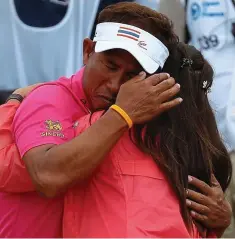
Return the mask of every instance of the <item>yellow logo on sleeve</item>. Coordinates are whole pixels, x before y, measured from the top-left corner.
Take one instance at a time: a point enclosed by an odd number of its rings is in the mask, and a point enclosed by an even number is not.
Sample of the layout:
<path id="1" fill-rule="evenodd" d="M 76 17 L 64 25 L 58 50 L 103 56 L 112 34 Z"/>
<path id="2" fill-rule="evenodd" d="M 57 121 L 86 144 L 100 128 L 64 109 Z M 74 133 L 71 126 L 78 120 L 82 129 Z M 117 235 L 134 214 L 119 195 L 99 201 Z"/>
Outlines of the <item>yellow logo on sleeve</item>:
<path id="1" fill-rule="evenodd" d="M 61 131 L 62 129 L 62 127 L 59 121 L 46 120 L 45 122 L 46 126 L 46 127 L 48 130 L 52 130 Z"/>
<path id="2" fill-rule="evenodd" d="M 42 137 L 46 137 L 50 136 L 63 138 L 65 137 L 63 133 L 61 132 L 63 128 L 60 122 L 58 121 L 47 120 L 43 123 L 45 123 L 47 131 L 46 132 L 42 132 L 41 135 Z"/>

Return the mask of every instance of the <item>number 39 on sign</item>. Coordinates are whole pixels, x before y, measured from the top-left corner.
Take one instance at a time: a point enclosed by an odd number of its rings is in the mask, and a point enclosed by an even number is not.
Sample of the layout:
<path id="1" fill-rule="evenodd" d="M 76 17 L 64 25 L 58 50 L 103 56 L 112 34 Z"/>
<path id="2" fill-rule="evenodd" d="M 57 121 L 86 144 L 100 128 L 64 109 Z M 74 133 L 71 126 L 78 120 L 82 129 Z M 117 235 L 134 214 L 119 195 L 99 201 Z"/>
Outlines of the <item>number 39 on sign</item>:
<path id="1" fill-rule="evenodd" d="M 198 40 L 200 47 L 201 50 L 208 50 L 212 48 L 216 48 L 219 44 L 219 40 L 217 35 L 213 34 L 214 35 L 207 36 L 203 36 L 199 38 L 198 39 Z"/>

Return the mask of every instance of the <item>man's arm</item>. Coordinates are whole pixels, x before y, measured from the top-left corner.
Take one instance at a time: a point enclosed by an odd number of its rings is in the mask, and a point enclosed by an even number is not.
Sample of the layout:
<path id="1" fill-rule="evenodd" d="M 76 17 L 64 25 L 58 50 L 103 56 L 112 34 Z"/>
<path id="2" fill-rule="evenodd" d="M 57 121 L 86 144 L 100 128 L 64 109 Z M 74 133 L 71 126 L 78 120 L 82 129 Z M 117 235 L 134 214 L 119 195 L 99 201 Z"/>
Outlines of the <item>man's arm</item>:
<path id="1" fill-rule="evenodd" d="M 67 190 L 68 186 L 72 185 L 77 182 L 81 181 L 91 175 L 94 170 L 101 162 L 104 157 L 112 148 L 123 134 L 128 128 L 126 122 L 115 112 L 110 110 L 94 124 L 83 133 L 69 142 L 59 145 L 45 145 L 34 148 L 29 151 L 24 155 L 23 159 L 26 164 L 30 174 L 36 185 L 38 190 L 48 197 L 52 197 Z"/>

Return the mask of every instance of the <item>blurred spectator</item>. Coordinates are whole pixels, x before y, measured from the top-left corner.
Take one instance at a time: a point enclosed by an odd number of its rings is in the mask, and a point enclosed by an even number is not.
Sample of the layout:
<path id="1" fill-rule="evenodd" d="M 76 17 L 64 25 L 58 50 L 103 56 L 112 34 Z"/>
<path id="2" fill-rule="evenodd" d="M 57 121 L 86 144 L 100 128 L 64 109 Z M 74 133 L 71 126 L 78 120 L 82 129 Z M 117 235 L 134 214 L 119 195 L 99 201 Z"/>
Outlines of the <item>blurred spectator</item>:
<path id="1" fill-rule="evenodd" d="M 62 21 L 68 9 L 69 1 L 67 0 L 61 0 L 47 1 L 43 0 L 37 1 L 33 0 L 14 0 L 15 6 L 19 19 L 25 24 L 29 26 L 43 28 L 55 26 L 57 24 L 61 21 Z"/>
<path id="2" fill-rule="evenodd" d="M 235 169 L 235 120 L 234 116 L 235 108 L 235 80 L 234 76 L 235 58 L 235 0 L 188 0 L 186 7 L 186 15 L 188 31 L 188 39 L 190 43 L 200 50 L 206 58 L 212 65 L 215 71 L 215 77 L 210 96 L 210 102 L 215 111 L 216 120 L 222 137 L 230 152 L 232 162 Z M 228 191 L 228 198 L 235 210 L 235 181 L 232 182 Z M 230 227 L 227 231 L 224 236 L 229 237 L 235 237 L 235 229 L 234 216 Z"/>
<path id="3" fill-rule="evenodd" d="M 0 104 L 4 103 L 8 95 L 15 89 L 39 82 L 45 82 L 53 80 L 63 75 L 69 76 L 82 66 L 82 42 L 84 38 L 93 34 L 92 30 L 97 13 L 108 5 L 123 1 L 121 0 L 11 0 L 2 0 L 0 10 L 0 45 L 0 62 L 2 66 L 3 72 L 0 82 Z M 146 0 L 148 1 L 136 0 L 139 2 L 150 7 L 157 6 L 157 0 Z"/>
<path id="4" fill-rule="evenodd" d="M 184 0 L 160 0 L 159 4 L 158 5 L 158 9 L 160 12 L 165 14 L 170 17 L 171 20 L 173 21 L 175 30 L 181 41 L 184 41 L 185 29 L 185 15 Z"/>
<path id="5" fill-rule="evenodd" d="M 69 76 L 82 66 L 82 42 L 85 37 L 90 36 L 100 0 L 7 0 L 1 0 L 0 15 L 0 63 L 2 67 L 2 76 L 0 82 L 0 104 L 4 101 L 6 97 L 13 89 L 25 86 L 39 82 L 45 82 L 56 79 L 63 75 Z"/>

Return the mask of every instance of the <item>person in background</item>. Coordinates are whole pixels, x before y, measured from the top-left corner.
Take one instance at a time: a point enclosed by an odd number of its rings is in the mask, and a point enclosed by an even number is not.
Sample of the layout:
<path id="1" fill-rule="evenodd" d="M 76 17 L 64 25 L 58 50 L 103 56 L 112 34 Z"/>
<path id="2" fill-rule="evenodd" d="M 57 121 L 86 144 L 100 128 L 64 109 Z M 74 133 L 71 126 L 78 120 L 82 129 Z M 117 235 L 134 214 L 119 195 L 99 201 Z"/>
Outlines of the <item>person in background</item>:
<path id="1" fill-rule="evenodd" d="M 84 38 L 90 36 L 100 0 L 19 0 L 2 0 L 0 8 L 0 63 L 2 67 L 2 76 L 0 82 L 0 104 L 2 104 L 14 89 L 41 82 L 48 82 L 52 80 L 57 79 L 61 76 L 69 76 L 83 65 L 82 58 L 82 43 Z"/>
<path id="2" fill-rule="evenodd" d="M 113 3 L 123 2 L 124 0 L 34 0 L 1 0 L 0 17 L 0 33 L 0 61 L 3 70 L 3 74 L 0 83 L 0 104 L 4 103 L 7 98 L 14 89 L 39 82 L 48 82 L 63 75 L 68 77 L 83 65 L 82 60 L 82 42 L 85 37 L 93 37 L 95 26 L 94 22 L 99 13 L 104 7 Z"/>
<path id="3" fill-rule="evenodd" d="M 199 49 L 212 66 L 215 73 L 214 82 L 209 95 L 210 104 L 214 110 L 219 131 L 229 151 L 235 174 L 235 119 L 234 115 L 235 109 L 235 69 L 234 65 L 235 59 L 235 0 L 219 0 L 215 1 L 201 0 L 186 0 L 186 21 L 188 32 L 186 41 Z M 224 235 L 224 237 L 235 237 L 235 181 L 233 177 L 227 195 L 233 209 L 232 223 Z"/>

